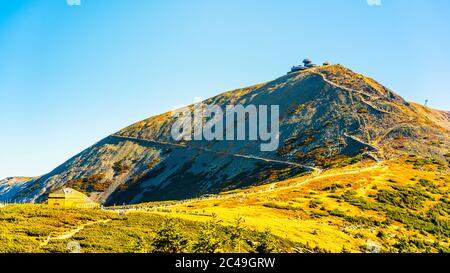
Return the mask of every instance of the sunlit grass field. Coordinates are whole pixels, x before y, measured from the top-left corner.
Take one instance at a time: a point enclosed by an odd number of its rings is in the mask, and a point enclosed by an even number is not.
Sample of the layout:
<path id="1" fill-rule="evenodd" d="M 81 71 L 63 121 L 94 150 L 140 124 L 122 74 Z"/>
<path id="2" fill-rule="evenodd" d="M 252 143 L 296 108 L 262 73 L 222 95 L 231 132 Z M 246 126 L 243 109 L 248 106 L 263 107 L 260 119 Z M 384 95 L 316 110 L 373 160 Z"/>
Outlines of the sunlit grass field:
<path id="1" fill-rule="evenodd" d="M 272 184 L 236 191 L 232 195 L 225 193 L 220 197 L 178 202 L 151 203 L 138 205 L 136 211 L 123 211 L 118 208 L 114 211 L 67 209 L 55 209 L 42 205 L 8 205 L 0 209 L 0 252 L 67 252 L 67 244 L 71 241 L 78 241 L 82 252 L 153 252 L 152 243 L 165 216 L 175 218 L 180 228 L 180 232 L 188 238 L 190 244 L 194 244 L 203 226 L 217 214 L 218 236 L 226 243 L 237 218 L 242 217 L 244 233 L 239 249 L 224 243 L 217 252 L 253 252 L 257 236 L 267 229 L 272 234 L 275 252 L 450 252 L 450 203 L 448 166 L 436 161 L 414 157 L 404 157 L 379 164 L 367 161 L 339 169 L 329 170 L 317 176 L 312 174 Z M 76 229 L 86 224 L 80 231 Z"/>
<path id="2" fill-rule="evenodd" d="M 270 229 L 273 234 L 290 241 L 323 251 L 339 252 L 343 251 L 358 252 L 366 252 L 378 247 L 385 252 L 448 252 L 450 235 L 450 205 L 448 168 L 441 163 L 412 157 L 383 163 L 372 169 L 359 165 L 348 168 L 362 170 L 348 175 L 348 169 L 334 170 L 316 178 L 304 177 L 265 187 L 274 187 L 273 192 L 248 194 L 225 199 L 198 201 L 156 210 L 171 212 L 160 212 L 161 215 L 168 214 L 188 220 L 202 221 L 208 219 L 207 215 L 214 213 L 229 223 L 238 215 L 244 218 L 248 226 L 257 230 Z M 302 179 L 307 182 L 296 187 L 285 187 L 291 184 L 298 184 Z"/>
<path id="3" fill-rule="evenodd" d="M 120 213 L 93 209 L 59 209 L 51 208 L 46 205 L 8 205 L 0 209 L 0 252 L 14 253 L 69 252 L 68 244 L 75 241 L 79 244 L 81 252 L 88 253 L 145 253 L 155 251 L 151 245 L 156 237 L 156 232 L 166 218 L 155 213 L 139 212 Z M 261 234 L 250 229 L 244 229 L 239 249 L 227 244 L 229 228 L 222 226 L 219 222 L 216 234 L 222 243 L 216 252 L 254 252 L 253 241 Z M 188 239 L 188 246 L 183 252 L 191 252 L 190 248 L 196 241 L 200 230 L 204 229 L 204 224 L 200 222 L 178 219 L 174 219 L 179 228 L 178 232 Z M 275 252 L 289 252 L 296 244 L 273 235 L 272 239 Z"/>

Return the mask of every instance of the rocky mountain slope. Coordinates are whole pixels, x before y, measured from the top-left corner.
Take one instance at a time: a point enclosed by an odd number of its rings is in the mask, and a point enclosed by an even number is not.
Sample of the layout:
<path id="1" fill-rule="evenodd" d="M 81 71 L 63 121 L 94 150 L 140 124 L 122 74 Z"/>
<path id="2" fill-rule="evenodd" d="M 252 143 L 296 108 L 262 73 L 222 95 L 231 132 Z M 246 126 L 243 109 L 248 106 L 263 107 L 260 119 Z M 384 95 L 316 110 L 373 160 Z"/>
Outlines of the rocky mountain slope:
<path id="1" fill-rule="evenodd" d="M 43 202 L 47 194 L 64 186 L 68 186 L 85 192 L 95 199 L 106 204 L 138 203 L 148 201 L 187 198 L 286 179 L 308 172 L 319 172 L 323 169 L 347 164 L 366 158 L 377 160 L 395 157 L 405 153 L 429 157 L 442 162 L 448 162 L 449 148 L 450 113 L 431 109 L 417 104 L 407 102 L 397 94 L 371 79 L 355 73 L 339 64 L 318 67 L 285 75 L 273 81 L 224 93 L 204 101 L 207 105 L 216 104 L 223 108 L 227 105 L 280 105 L 280 144 L 277 150 L 270 152 L 260 151 L 260 141 L 214 141 L 198 140 L 175 142 L 171 136 L 171 128 L 176 119 L 170 112 L 141 121 L 107 137 L 74 157 L 44 176 L 25 181 L 0 180 L 0 200 L 9 200 L 21 202 Z"/>

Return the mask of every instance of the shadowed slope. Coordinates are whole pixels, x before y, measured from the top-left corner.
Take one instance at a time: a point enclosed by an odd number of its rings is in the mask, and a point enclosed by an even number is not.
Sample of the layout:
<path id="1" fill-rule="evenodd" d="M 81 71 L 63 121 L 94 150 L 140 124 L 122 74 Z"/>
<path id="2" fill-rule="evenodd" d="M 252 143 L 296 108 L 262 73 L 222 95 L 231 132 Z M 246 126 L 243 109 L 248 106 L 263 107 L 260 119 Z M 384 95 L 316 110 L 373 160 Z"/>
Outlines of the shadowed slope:
<path id="1" fill-rule="evenodd" d="M 314 68 L 290 74 L 266 83 L 230 91 L 208 99 L 203 103 L 219 105 L 223 109 L 228 105 L 280 105 L 280 144 L 277 150 L 272 152 L 260 152 L 260 141 L 186 141 L 179 143 L 172 141 L 170 131 L 175 119 L 169 112 L 136 123 L 103 140 L 74 157 L 48 174 L 28 182 L 18 190 L 11 191 L 0 181 L 0 189 L 10 200 L 42 202 L 48 192 L 67 186 L 89 193 L 93 199 L 109 204 L 120 203 L 136 203 L 154 200 L 181 199 L 282 180 L 310 171 L 314 172 L 367 158 L 387 159 L 405 153 L 418 154 L 446 162 L 449 144 L 449 113 L 406 102 L 398 95 L 371 79 L 355 73 L 339 64 Z"/>

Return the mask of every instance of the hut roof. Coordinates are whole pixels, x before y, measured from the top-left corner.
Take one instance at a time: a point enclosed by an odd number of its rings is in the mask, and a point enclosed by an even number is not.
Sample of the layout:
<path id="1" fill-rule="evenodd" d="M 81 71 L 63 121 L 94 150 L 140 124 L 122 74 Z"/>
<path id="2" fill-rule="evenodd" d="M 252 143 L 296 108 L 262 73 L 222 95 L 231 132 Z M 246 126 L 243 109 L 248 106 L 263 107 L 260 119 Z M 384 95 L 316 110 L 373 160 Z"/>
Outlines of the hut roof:
<path id="1" fill-rule="evenodd" d="M 82 193 L 78 191 L 71 188 L 64 188 L 49 194 L 49 198 L 55 197 L 57 196 L 61 196 L 61 194 L 64 198 L 71 199 L 81 199 L 85 202 L 91 203 L 90 202 L 95 203 L 89 197 Z"/>

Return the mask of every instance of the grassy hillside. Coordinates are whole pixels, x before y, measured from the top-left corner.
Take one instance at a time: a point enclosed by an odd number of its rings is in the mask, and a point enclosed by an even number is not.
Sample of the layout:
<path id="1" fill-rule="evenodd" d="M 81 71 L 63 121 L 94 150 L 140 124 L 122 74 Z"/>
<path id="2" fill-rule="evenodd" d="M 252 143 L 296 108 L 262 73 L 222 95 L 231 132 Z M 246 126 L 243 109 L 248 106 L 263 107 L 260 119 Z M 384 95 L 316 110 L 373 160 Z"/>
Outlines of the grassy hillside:
<path id="1" fill-rule="evenodd" d="M 51 208 L 45 205 L 8 205 L 0 208 L 0 252 L 13 253 L 69 252 L 68 244 L 75 241 L 79 244 L 83 253 L 93 253 L 157 252 L 153 244 L 158 237 L 157 233 L 167 218 L 154 213 L 136 212 L 121 213 L 90 209 L 59 209 Z M 212 233 L 219 243 L 215 252 L 256 252 L 261 240 L 267 238 L 274 252 L 289 252 L 296 248 L 296 244 L 273 235 L 255 231 L 242 226 L 242 235 L 238 245 L 230 244 L 231 229 L 235 229 L 236 225 L 224 226 L 217 218 Z M 200 241 L 198 237 L 205 229 L 205 224 L 201 222 L 169 218 L 171 222 L 176 223 L 176 232 L 186 239 L 187 244 L 182 252 L 194 252 L 194 246 Z"/>
<path id="2" fill-rule="evenodd" d="M 366 252 L 378 246 L 385 252 L 449 252 L 450 234 L 450 211 L 449 178 L 447 166 L 440 162 L 411 156 L 378 164 L 367 161 L 340 169 L 334 169 L 316 176 L 310 175 L 260 187 L 253 188 L 203 200 L 193 200 L 186 202 L 141 205 L 141 207 L 157 213 L 194 221 L 206 221 L 211 214 L 216 214 L 228 224 L 237 216 L 245 218 L 247 227 L 261 231 L 268 227 L 273 234 L 304 246 L 334 252 L 348 251 L 355 252 Z"/>
<path id="3" fill-rule="evenodd" d="M 449 113 L 406 102 L 397 94 L 373 80 L 340 65 L 327 65 L 289 74 L 265 83 L 224 93 L 205 100 L 203 104 L 220 106 L 223 110 L 228 105 L 258 106 L 267 105 L 280 105 L 279 147 L 276 151 L 262 152 L 259 145 L 264 141 L 217 141 L 197 140 L 176 142 L 172 139 L 171 128 L 177 118 L 169 112 L 135 123 L 104 139 L 70 159 L 48 174 L 26 181 L 0 180 L 0 201 L 30 202 L 35 203 L 44 202 L 47 194 L 65 187 L 72 187 L 85 193 L 95 200 L 106 205 L 119 204 L 135 204 L 152 201 L 183 199 L 264 184 L 293 177 L 311 170 L 335 168 L 341 166 L 340 162 L 354 163 L 370 153 L 383 160 L 396 158 L 404 153 L 430 157 L 444 162 L 449 150 Z"/>
<path id="4" fill-rule="evenodd" d="M 236 218 L 242 218 L 241 225 L 243 233 L 239 249 L 226 243 L 217 248 L 217 252 L 255 252 L 265 230 L 270 231 L 274 252 L 372 252 L 380 248 L 384 252 L 450 252 L 450 203 L 448 166 L 438 161 L 414 156 L 405 156 L 398 159 L 378 163 L 368 160 L 355 164 L 329 170 L 319 174 L 312 173 L 276 183 L 229 192 L 201 199 L 147 203 L 125 208 L 116 207 L 114 211 L 64 209 L 52 209 L 44 205 L 10 205 L 0 208 L 0 249 L 5 252 L 67 252 L 67 243 L 73 240 L 79 242 L 83 252 L 154 252 L 153 243 L 166 215 L 175 218 L 179 226 L 179 233 L 186 237 L 189 245 L 183 251 L 192 251 L 206 225 L 217 215 L 214 225 L 218 230 L 212 232 L 220 242 L 229 242 L 233 232 L 240 229 L 236 224 Z"/>
<path id="5" fill-rule="evenodd" d="M 13 178 L 0 181 L 0 201 L 38 203 L 45 202 L 47 194 L 65 187 L 73 187 L 105 205 L 130 204 L 124 208 L 116 207 L 107 210 L 54 210 L 42 205 L 10 205 L 0 208 L 0 251 L 15 252 L 65 252 L 69 241 L 76 240 L 84 252 L 160 252 L 158 240 L 171 235 L 177 244 L 166 248 L 172 251 L 203 251 L 240 252 L 263 251 L 290 252 L 449 252 L 450 243 L 449 138 L 450 113 L 407 102 L 397 94 L 373 80 L 339 65 L 327 65 L 289 74 L 265 83 L 224 93 L 208 99 L 202 103 L 224 107 L 228 105 L 279 105 L 280 113 L 279 147 L 276 151 L 262 152 L 260 148 L 261 141 L 216 141 L 198 140 L 174 142 L 170 132 L 176 118 L 170 112 L 135 123 L 104 139 L 64 163 L 48 174 L 33 179 Z M 238 250 L 234 243 L 238 232 L 242 236 Z M 177 218 L 173 224 L 164 217 Z M 243 219 L 237 227 L 236 219 Z"/>

